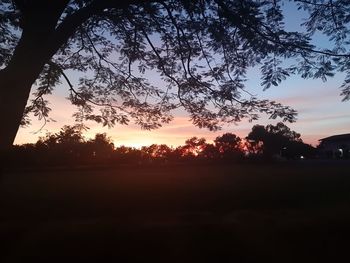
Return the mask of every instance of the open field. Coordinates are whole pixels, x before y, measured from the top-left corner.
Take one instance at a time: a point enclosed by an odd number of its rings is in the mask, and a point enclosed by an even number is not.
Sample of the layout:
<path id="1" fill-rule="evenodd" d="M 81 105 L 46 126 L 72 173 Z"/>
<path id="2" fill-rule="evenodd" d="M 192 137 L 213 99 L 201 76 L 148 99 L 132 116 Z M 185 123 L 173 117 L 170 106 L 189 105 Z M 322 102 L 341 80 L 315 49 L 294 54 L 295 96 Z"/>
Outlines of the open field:
<path id="1" fill-rule="evenodd" d="M 171 262 L 256 262 L 266 260 L 273 262 L 339 262 L 341 258 L 350 257 L 348 252 L 350 243 L 350 164 L 345 162 L 325 163 L 313 162 L 272 165 L 192 166 L 132 167 L 117 167 L 113 169 L 89 170 L 85 169 L 14 172 L 5 172 L 0 185 L 0 233 L 1 249 L 0 262 L 79 262 L 143 262 L 148 261 Z"/>

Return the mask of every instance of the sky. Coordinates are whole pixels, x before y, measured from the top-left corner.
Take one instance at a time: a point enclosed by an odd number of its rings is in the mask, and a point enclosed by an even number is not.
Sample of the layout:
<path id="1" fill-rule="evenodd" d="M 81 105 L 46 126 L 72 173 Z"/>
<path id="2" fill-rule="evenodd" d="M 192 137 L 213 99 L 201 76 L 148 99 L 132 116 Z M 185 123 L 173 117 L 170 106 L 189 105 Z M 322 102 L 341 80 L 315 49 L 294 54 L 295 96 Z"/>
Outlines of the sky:
<path id="1" fill-rule="evenodd" d="M 336 134 L 350 133 L 350 102 L 341 102 L 340 88 L 345 76 L 340 73 L 324 82 L 319 79 L 303 79 L 298 76 L 292 76 L 278 86 L 269 89 L 263 92 L 256 69 L 251 69 L 247 75 L 248 80 L 246 84 L 249 90 L 253 90 L 261 98 L 270 99 L 292 107 L 298 111 L 297 122 L 285 124 L 300 134 L 304 142 L 316 146 L 319 139 Z M 166 144 L 174 147 L 184 144 L 185 140 L 194 136 L 206 138 L 210 142 L 218 136 L 226 132 L 231 132 L 243 138 L 247 136 L 252 127 L 257 124 L 265 125 L 276 124 L 279 120 L 270 120 L 264 115 L 258 120 L 250 123 L 245 120 L 236 124 L 225 125 L 221 131 L 213 132 L 193 126 L 185 114 L 175 114 L 173 122 L 156 130 L 150 131 L 141 130 L 137 125 L 117 125 L 110 129 L 93 122 L 87 122 L 86 125 L 90 128 L 84 135 L 88 138 L 92 138 L 97 133 L 106 132 L 112 139 L 116 146 L 124 145 L 134 147 L 139 147 L 154 144 Z M 74 125 L 72 114 L 75 109 L 66 98 L 68 94 L 68 86 L 63 82 L 48 98 L 52 111 L 50 117 L 57 122 L 49 122 L 42 128 L 43 122 L 33 118 L 31 126 L 19 130 L 14 144 L 32 143 L 36 142 L 39 136 L 43 136 L 48 132 L 54 133 L 59 131 L 63 125 Z M 286 12 L 286 27 L 291 30 L 297 30 L 302 21 L 302 17 L 295 17 L 296 9 L 286 2 L 284 8 Z M 320 45 L 324 44 L 324 38 L 318 37 L 314 40 Z"/>
<path id="2" fill-rule="evenodd" d="M 292 77 L 284 82 L 280 85 L 259 93 L 259 98 L 265 98 L 272 99 L 292 107 L 298 111 L 297 121 L 294 123 L 286 123 L 287 126 L 301 134 L 303 141 L 316 146 L 319 139 L 336 134 L 350 133 L 350 102 L 341 102 L 340 89 L 339 89 L 344 77 L 341 73 L 326 82 L 319 80 L 307 80 L 296 77 Z M 159 144 L 167 144 L 175 147 L 184 143 L 186 139 L 194 136 L 201 137 L 205 137 L 208 141 L 212 141 L 216 137 L 226 132 L 231 132 L 243 138 L 247 136 L 253 125 L 259 124 L 263 125 L 272 124 L 276 124 L 279 120 L 271 120 L 264 116 L 260 119 L 251 123 L 245 120 L 236 124 L 225 125 L 221 131 L 213 132 L 193 126 L 187 115 L 182 114 L 176 115 L 173 121 L 159 129 L 150 131 L 141 130 L 140 127 L 133 125 L 117 125 L 110 129 L 93 122 L 87 122 L 86 124 L 90 129 L 84 134 L 88 138 L 92 138 L 97 133 L 106 132 L 113 140 L 116 146 L 123 145 L 135 147 L 139 147 L 144 145 Z M 39 136 L 43 136 L 48 132 L 58 132 L 63 125 L 74 125 L 74 120 L 71 116 L 75 109 L 65 97 L 63 92 L 57 91 L 52 94 L 49 99 L 52 110 L 50 117 L 56 121 L 47 123 L 42 129 L 40 129 L 44 122 L 32 119 L 32 125 L 25 128 L 20 128 L 15 141 L 16 144 L 29 143 L 36 142 Z M 246 86 L 253 85 L 260 80 L 251 78 L 248 82 Z M 68 89 L 63 85 L 57 89 Z M 257 85 L 257 89 L 263 89 Z"/>

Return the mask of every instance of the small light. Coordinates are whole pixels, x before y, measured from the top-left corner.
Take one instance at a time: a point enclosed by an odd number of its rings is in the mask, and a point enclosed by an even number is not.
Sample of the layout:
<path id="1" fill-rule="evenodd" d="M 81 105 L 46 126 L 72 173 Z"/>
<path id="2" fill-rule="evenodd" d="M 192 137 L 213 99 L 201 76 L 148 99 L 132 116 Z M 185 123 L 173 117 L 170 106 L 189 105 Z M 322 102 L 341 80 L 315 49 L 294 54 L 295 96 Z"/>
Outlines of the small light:
<path id="1" fill-rule="evenodd" d="M 303 161 L 304 157 L 303 154 L 302 156 L 301 154 L 300 159 L 302 159 Z"/>

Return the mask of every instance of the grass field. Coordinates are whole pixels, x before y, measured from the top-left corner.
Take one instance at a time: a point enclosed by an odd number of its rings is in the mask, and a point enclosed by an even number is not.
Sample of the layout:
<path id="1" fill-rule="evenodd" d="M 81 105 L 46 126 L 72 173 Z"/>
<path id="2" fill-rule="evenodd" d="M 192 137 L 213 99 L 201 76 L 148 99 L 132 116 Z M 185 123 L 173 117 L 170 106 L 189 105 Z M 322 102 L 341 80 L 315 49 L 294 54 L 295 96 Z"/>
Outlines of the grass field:
<path id="1" fill-rule="evenodd" d="M 350 164 L 342 162 L 329 163 L 311 162 L 307 163 L 289 163 L 274 165 L 187 166 L 137 167 L 116 167 L 112 169 L 64 169 L 33 171 L 8 171 L 3 175 L 0 185 L 0 235 L 1 247 L 0 262 L 149 262 L 259 262 L 266 260 L 273 262 L 338 262 L 345 257 L 350 260 Z"/>

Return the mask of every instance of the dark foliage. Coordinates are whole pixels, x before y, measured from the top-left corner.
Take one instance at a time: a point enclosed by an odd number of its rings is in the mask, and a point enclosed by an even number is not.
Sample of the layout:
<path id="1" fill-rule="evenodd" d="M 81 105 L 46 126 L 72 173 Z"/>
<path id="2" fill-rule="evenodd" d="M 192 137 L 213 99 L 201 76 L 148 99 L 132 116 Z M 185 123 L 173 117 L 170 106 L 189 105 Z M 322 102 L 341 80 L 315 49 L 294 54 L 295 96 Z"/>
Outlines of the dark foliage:
<path id="1" fill-rule="evenodd" d="M 19 159 L 22 167 L 71 166 L 104 166 L 129 164 L 134 165 L 153 165 L 198 163 L 213 164 L 228 164 L 240 162 L 247 162 L 257 160 L 266 161 L 275 155 L 289 159 L 311 158 L 315 156 L 315 149 L 311 146 L 303 143 L 299 134 L 291 130 L 281 122 L 275 126 L 271 125 L 265 126 L 255 125 L 245 141 L 232 133 L 226 133 L 216 138 L 213 143 L 208 143 L 205 138 L 193 137 L 187 140 L 184 145 L 173 148 L 163 144 L 159 145 L 155 144 L 138 149 L 124 146 L 115 147 L 111 139 L 105 134 L 96 134 L 93 139 L 86 139 L 83 135 L 82 126 L 65 126 L 58 132 L 54 134 L 48 133 L 34 144 L 27 144 L 12 147 L 7 156 L 7 165 L 16 168 Z"/>
<path id="2" fill-rule="evenodd" d="M 266 127 L 261 125 L 257 125 L 253 126 L 252 131 L 248 134 L 247 139 L 250 144 L 250 148 L 254 154 L 258 154 L 262 153 L 265 157 L 270 158 L 276 155 L 290 159 L 297 159 L 301 157 L 310 157 L 315 155 L 315 149 L 310 145 L 304 144 L 300 138 L 300 134 L 293 131 L 283 123 L 278 123 L 275 125 L 267 125 Z"/>

